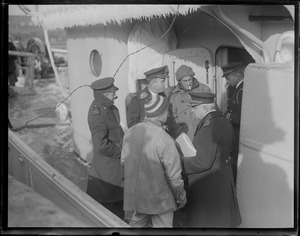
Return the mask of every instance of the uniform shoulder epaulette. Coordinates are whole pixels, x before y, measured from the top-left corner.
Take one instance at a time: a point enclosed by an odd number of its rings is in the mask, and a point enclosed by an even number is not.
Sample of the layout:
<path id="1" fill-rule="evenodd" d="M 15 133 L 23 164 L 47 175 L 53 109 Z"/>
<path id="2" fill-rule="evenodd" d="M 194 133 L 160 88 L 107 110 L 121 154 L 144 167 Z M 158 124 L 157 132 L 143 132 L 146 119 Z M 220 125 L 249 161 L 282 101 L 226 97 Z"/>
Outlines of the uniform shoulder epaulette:
<path id="1" fill-rule="evenodd" d="M 209 125 L 210 124 L 210 120 L 206 120 L 203 125 L 203 127 L 205 127 Z"/>
<path id="2" fill-rule="evenodd" d="M 92 113 L 94 115 L 100 115 L 100 108 L 99 107 L 95 105 L 93 110 Z"/>

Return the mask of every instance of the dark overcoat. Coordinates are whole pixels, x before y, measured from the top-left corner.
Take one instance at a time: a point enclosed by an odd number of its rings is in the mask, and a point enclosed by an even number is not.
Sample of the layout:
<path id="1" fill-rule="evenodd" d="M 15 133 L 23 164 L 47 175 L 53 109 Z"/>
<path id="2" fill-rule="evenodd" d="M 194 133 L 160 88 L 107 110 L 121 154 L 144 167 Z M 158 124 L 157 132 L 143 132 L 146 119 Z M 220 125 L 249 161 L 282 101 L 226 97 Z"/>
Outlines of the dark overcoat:
<path id="1" fill-rule="evenodd" d="M 88 113 L 88 122 L 93 144 L 93 157 L 89 174 L 90 176 L 88 183 L 87 193 L 99 202 L 103 203 L 121 201 L 123 198 L 124 174 L 123 168 L 120 162 L 121 151 L 124 133 L 122 128 L 120 125 L 120 116 L 117 107 L 113 105 L 113 102 L 100 93 L 94 93 L 95 98 L 90 107 Z"/>
<path id="2" fill-rule="evenodd" d="M 196 131 L 193 143 L 197 151 L 196 157 L 183 158 L 184 170 L 189 178 L 189 183 L 187 199 L 187 215 L 188 221 L 192 227 L 233 227 L 237 226 L 241 223 L 241 219 L 232 173 L 230 153 L 232 148 L 233 132 L 232 126 L 228 120 L 222 116 L 222 111 L 214 111 L 207 114 L 200 122 Z"/>
<path id="3" fill-rule="evenodd" d="M 236 126 L 240 126 L 241 112 L 242 101 L 243 91 L 243 82 L 241 82 L 234 90 L 232 95 L 228 103 L 228 109 L 227 113 L 230 113 L 229 117 L 228 117 L 234 127 Z"/>
<path id="4" fill-rule="evenodd" d="M 237 173 L 238 158 L 239 146 L 240 124 L 241 116 L 242 103 L 243 89 L 243 80 L 234 90 L 228 104 L 228 110 L 225 114 L 225 116 L 229 119 L 232 124 L 234 132 L 235 141 L 233 151 L 232 157 L 233 159 L 233 173 L 235 181 L 236 183 Z"/>

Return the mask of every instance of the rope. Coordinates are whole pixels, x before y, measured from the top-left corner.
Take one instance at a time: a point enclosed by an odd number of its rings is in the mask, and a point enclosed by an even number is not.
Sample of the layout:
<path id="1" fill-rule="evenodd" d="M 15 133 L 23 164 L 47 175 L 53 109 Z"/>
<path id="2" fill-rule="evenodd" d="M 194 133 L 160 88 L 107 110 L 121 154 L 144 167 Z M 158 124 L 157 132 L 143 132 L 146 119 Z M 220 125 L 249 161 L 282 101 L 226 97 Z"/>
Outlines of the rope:
<path id="1" fill-rule="evenodd" d="M 36 117 L 32 119 L 27 121 L 24 126 L 19 127 L 15 128 L 12 128 L 13 131 L 19 130 L 24 128 L 28 126 L 28 122 L 29 123 L 33 121 L 50 113 L 56 110 L 56 108 L 57 108 L 69 98 L 74 92 L 80 88 L 85 87 L 92 87 L 89 85 L 82 85 L 80 86 L 75 89 L 63 100 L 59 103 L 58 103 L 54 109 L 51 109 L 51 110 Z"/>

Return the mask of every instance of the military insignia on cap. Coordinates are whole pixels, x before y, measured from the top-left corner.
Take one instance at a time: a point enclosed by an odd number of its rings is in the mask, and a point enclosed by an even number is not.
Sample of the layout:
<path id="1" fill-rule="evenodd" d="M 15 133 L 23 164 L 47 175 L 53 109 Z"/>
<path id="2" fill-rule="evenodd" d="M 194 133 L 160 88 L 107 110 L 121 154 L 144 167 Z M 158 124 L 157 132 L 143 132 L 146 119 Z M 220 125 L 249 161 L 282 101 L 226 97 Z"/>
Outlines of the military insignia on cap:
<path id="1" fill-rule="evenodd" d="M 144 73 L 146 77 L 146 78 L 150 79 L 148 78 L 159 78 L 164 79 L 169 77 L 169 73 L 168 66 L 162 66 L 164 67 L 155 68 L 148 71 Z"/>

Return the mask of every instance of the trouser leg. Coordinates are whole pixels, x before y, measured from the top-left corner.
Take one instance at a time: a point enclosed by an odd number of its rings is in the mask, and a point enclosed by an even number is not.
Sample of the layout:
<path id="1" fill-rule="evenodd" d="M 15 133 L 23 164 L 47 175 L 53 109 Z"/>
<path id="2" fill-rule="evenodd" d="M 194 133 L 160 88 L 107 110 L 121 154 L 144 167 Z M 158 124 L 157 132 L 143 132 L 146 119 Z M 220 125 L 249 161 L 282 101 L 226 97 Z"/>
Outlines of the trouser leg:
<path id="1" fill-rule="evenodd" d="M 148 225 L 148 223 L 150 216 L 145 214 L 139 213 L 135 211 L 134 212 L 129 223 L 129 225 L 136 228 L 147 227 Z"/>
<path id="2" fill-rule="evenodd" d="M 174 213 L 175 212 L 171 211 L 166 213 L 156 215 L 152 215 L 152 226 L 155 227 L 173 227 L 173 219 Z"/>

